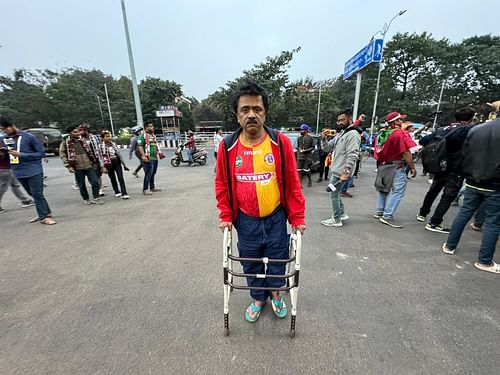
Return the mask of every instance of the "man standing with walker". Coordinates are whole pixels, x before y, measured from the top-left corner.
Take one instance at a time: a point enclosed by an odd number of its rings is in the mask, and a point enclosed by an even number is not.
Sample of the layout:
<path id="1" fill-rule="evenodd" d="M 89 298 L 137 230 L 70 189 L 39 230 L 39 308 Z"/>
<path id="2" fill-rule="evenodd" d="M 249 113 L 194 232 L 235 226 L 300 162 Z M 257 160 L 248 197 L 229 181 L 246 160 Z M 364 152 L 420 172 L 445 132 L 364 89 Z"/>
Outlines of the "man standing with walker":
<path id="1" fill-rule="evenodd" d="M 292 227 L 293 232 L 299 231 L 302 235 L 306 229 L 305 220 L 305 200 L 301 189 L 293 148 L 288 138 L 281 133 L 264 125 L 269 105 L 268 95 L 264 88 L 256 84 L 250 84 L 241 88 L 234 94 L 232 106 L 241 127 L 223 140 L 219 146 L 215 182 L 215 191 L 220 222 L 219 228 L 231 230 L 233 224 L 238 234 L 238 244 L 239 256 L 243 258 L 289 259 L 289 244 L 287 230 L 287 219 Z M 284 278 L 247 277 L 247 281 L 253 301 L 243 314 L 248 322 L 257 322 L 269 296 L 273 311 L 278 318 L 285 318 L 288 311 L 280 292 L 258 288 L 282 288 L 285 284 Z M 259 262 L 242 262 L 244 274 L 263 275 L 285 275 L 286 263 L 269 263 Z"/>

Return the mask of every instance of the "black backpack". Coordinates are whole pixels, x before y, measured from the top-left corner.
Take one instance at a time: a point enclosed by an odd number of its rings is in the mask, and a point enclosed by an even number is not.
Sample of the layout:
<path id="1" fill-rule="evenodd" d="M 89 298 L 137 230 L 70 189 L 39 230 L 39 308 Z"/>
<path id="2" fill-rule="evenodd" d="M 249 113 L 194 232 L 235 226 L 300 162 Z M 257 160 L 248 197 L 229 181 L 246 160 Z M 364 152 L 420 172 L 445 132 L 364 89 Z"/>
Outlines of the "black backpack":
<path id="1" fill-rule="evenodd" d="M 432 174 L 436 174 L 443 173 L 447 171 L 447 162 L 448 156 L 447 152 L 446 141 L 447 137 L 451 135 L 455 130 L 449 130 L 446 135 L 440 134 L 435 134 L 433 138 L 423 149 L 421 158 L 424 169 L 428 172 Z"/>

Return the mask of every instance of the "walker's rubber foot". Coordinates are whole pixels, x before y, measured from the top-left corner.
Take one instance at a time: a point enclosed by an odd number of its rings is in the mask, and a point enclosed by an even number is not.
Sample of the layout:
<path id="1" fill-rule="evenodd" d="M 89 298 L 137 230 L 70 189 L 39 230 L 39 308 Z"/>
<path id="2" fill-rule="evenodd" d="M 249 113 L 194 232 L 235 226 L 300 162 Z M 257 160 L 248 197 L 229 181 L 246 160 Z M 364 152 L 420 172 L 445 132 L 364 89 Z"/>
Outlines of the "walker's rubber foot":
<path id="1" fill-rule="evenodd" d="M 296 316 L 292 315 L 291 318 L 290 328 L 289 335 L 292 338 L 296 337 L 295 336 L 295 330 L 296 320 Z"/>
<path id="2" fill-rule="evenodd" d="M 229 314 L 224 314 L 224 336 L 228 336 L 230 332 L 229 329 Z"/>

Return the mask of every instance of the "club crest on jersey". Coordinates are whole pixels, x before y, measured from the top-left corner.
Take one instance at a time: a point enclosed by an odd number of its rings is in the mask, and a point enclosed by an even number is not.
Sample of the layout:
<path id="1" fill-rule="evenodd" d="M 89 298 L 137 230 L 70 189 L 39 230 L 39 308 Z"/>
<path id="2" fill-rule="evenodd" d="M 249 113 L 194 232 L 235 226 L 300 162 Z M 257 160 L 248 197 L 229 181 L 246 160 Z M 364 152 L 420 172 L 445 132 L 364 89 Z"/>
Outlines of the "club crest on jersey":
<path id="1" fill-rule="evenodd" d="M 243 159 L 238 155 L 236 158 L 235 162 L 235 166 L 236 168 L 240 168 L 241 167 L 243 163 Z"/>
<path id="2" fill-rule="evenodd" d="M 269 153 L 264 156 L 264 160 L 266 163 L 266 164 L 270 165 L 274 165 L 275 161 L 274 156 L 272 153 Z"/>

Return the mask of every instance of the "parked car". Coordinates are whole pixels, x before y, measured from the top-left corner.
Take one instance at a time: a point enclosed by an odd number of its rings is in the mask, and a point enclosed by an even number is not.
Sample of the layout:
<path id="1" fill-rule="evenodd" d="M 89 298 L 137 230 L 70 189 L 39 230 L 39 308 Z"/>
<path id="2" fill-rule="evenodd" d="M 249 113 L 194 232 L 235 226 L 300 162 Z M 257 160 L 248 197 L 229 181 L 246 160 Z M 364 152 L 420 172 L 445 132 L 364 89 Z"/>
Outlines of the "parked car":
<path id="1" fill-rule="evenodd" d="M 49 128 L 32 128 L 30 129 L 26 129 L 26 131 L 34 135 L 43 143 L 46 153 L 52 153 L 58 156 L 59 152 L 59 147 L 62 140 L 62 134 L 59 129 Z"/>
<path id="2" fill-rule="evenodd" d="M 311 134 L 314 140 L 315 148 L 312 152 L 312 159 L 313 163 L 311 167 L 311 172 L 319 171 L 320 167 L 320 159 L 319 152 L 321 145 L 320 136 L 315 134 Z M 297 159 L 297 141 L 301 133 L 295 132 L 283 132 L 290 140 L 294 149 L 295 156 Z"/>

